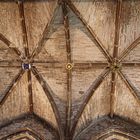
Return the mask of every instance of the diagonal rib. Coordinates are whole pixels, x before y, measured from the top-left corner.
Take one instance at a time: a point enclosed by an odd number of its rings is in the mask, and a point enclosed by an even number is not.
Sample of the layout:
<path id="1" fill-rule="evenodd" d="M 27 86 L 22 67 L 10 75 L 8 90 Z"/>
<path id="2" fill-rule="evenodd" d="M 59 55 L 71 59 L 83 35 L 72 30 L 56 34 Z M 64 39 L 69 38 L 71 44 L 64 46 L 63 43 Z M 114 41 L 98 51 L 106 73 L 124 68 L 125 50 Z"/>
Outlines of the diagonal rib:
<path id="1" fill-rule="evenodd" d="M 6 89 L 4 97 L 1 99 L 0 103 L 0 107 L 3 105 L 11 93 L 13 89 L 17 84 L 18 82 L 21 78 L 25 71 L 24 71 L 22 68 L 16 77 L 15 77 L 8 88 Z"/>
<path id="2" fill-rule="evenodd" d="M 137 47 L 137 46 L 140 42 L 140 37 L 138 37 L 132 44 L 123 51 L 119 58 L 120 63 L 125 57 L 129 55 L 129 54 L 133 49 Z"/>
<path id="3" fill-rule="evenodd" d="M 54 100 L 52 96 L 54 94 L 52 90 L 48 84 L 39 73 L 37 69 L 33 66 L 32 69 L 31 69 L 36 78 L 42 87 L 49 101 L 54 112 L 55 117 L 57 122 L 60 135 L 61 138 L 63 138 L 64 134 L 63 134 L 61 121 L 58 109 Z"/>
<path id="4" fill-rule="evenodd" d="M 42 34 L 42 36 L 37 45 L 37 46 L 33 52 L 30 59 L 32 60 L 35 56 L 39 54 L 43 47 L 45 43 L 48 39 L 49 34 L 51 26 L 58 11 L 60 5 L 57 5 L 53 13 L 53 15 L 51 19 L 47 24 Z"/>
<path id="5" fill-rule="evenodd" d="M 120 71 L 118 72 L 121 78 L 124 82 L 131 92 L 133 96 L 138 103 L 139 105 L 140 103 L 140 93 L 132 84 L 129 80 L 123 73 L 124 72 Z"/>
<path id="6" fill-rule="evenodd" d="M 79 119 L 81 116 L 86 106 L 93 95 L 97 89 L 101 84 L 107 75 L 109 74 L 110 70 L 109 68 L 106 68 L 97 78 L 91 85 L 89 88 L 85 93 L 87 96 L 84 101 L 84 102 L 81 106 L 76 116 L 71 130 L 71 134 L 73 135 L 77 124 Z"/>
<path id="7" fill-rule="evenodd" d="M 76 15 L 79 20 L 80 18 L 80 20 L 86 28 L 92 37 L 92 41 L 96 44 L 99 49 L 107 59 L 109 61 L 107 62 L 112 62 L 112 59 L 110 55 L 107 50 L 106 50 L 104 46 L 96 35 L 92 29 L 87 23 L 86 21 L 82 16 L 78 10 L 73 4 L 70 0 L 66 1 L 67 4 L 70 8 Z"/>

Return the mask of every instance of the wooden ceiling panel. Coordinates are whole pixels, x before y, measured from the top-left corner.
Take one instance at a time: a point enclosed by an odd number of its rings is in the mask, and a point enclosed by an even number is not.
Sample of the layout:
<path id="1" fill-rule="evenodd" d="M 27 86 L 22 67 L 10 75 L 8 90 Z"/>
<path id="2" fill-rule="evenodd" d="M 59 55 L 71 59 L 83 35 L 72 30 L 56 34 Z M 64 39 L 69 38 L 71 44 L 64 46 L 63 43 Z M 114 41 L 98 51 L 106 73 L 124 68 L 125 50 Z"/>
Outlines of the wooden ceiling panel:
<path id="1" fill-rule="evenodd" d="M 103 70 L 103 68 L 94 68 L 90 69 L 83 69 L 81 72 L 81 69 L 76 69 L 72 71 L 72 101 L 73 103 L 77 103 L 78 105 L 78 101 L 81 97 L 81 100 L 83 96 L 86 96 L 86 92 L 89 88 L 90 86 L 96 79 L 101 73 Z"/>
<path id="2" fill-rule="evenodd" d="M 135 1 L 130 0 L 128 1 L 124 1 L 122 4 L 122 11 L 121 18 L 120 35 L 119 52 L 120 53 L 122 53 L 122 51 L 132 44 L 136 39 L 140 37 L 140 26 L 139 28 L 140 20 L 140 1 L 135 0 Z"/>
<path id="3" fill-rule="evenodd" d="M 66 98 L 67 90 L 67 76 L 66 69 L 64 68 L 47 68 L 39 66 L 37 68 L 39 72 L 50 87 L 52 90 L 53 91 L 52 96 L 53 96 L 60 99 L 60 100 L 65 101 L 66 101 L 67 97 Z"/>
<path id="4" fill-rule="evenodd" d="M 28 96 L 29 98 L 28 90 L 27 77 L 27 73 L 23 74 L 22 76 L 13 86 L 9 92 L 7 97 L 6 98 L 2 103 L 0 107 L 0 124 L 1 124 L 6 121 L 9 120 L 11 120 L 20 115 L 23 114 L 27 113 L 29 110 L 29 101 Z"/>
<path id="5" fill-rule="evenodd" d="M 137 99 L 135 95 L 135 91 L 129 89 L 127 85 L 126 83 L 125 85 L 125 83 L 120 76 L 117 77 L 116 88 L 115 96 L 114 111 L 116 115 L 117 113 L 117 115 L 125 117 L 135 121 L 136 122 L 140 123 L 140 100 Z"/>
<path id="6" fill-rule="evenodd" d="M 32 75 L 32 83 L 33 87 L 32 85 L 33 95 L 33 107 L 34 113 L 38 115 L 39 116 L 44 119 L 51 124 L 56 128 L 58 129 L 58 126 L 55 114 L 54 113 L 51 103 L 51 100 L 50 102 L 46 94 L 48 93 L 44 93 L 44 91 L 41 84 L 40 84 L 36 78 Z"/>
<path id="7" fill-rule="evenodd" d="M 105 115 L 108 115 L 110 111 L 110 82 L 111 78 L 110 80 L 111 75 L 108 75 L 101 84 L 95 91 L 89 100 L 84 109 L 78 121 L 75 132 L 75 135 L 82 131 L 84 129 L 88 127 L 92 123 L 101 117 Z M 78 112 L 80 112 L 79 110 Z"/>
<path id="8" fill-rule="evenodd" d="M 102 53 L 101 51 L 96 45 L 93 38 L 92 37 L 82 23 L 71 9 L 68 9 L 69 19 L 70 38 L 71 46 L 71 53 L 72 61 L 75 62 L 105 62 L 107 61 L 105 57 Z"/>
<path id="9" fill-rule="evenodd" d="M 126 55 L 126 57 L 122 60 L 125 61 L 129 63 L 129 62 L 132 63 L 139 63 L 140 61 L 140 45 L 139 44 L 135 46 L 135 48 L 130 51 L 128 55 Z"/>
<path id="10" fill-rule="evenodd" d="M 0 77 L 0 102 L 5 95 L 10 89 L 10 87 L 14 84 L 20 73 L 20 69 L 14 68 L 10 68 L 9 70 L 9 67 L 3 68 L 5 67 L 0 67 L 0 74 L 1 72 Z"/>
<path id="11" fill-rule="evenodd" d="M 86 22 L 88 27 L 91 27 L 96 36 L 97 36 L 104 46 L 107 51 L 112 55 L 113 53 L 114 40 L 115 34 L 115 15 L 116 3 L 114 0 L 110 1 L 106 0 L 102 1 L 97 1 L 99 0 L 93 1 L 76 0 L 72 0 L 73 3 L 80 13 L 82 17 Z"/>
<path id="12" fill-rule="evenodd" d="M 0 33 L 8 39 L 6 40 L 8 40 L 13 44 L 24 54 L 23 37 L 21 25 L 21 21 L 22 19 L 20 18 L 18 5 L 17 3 L 13 1 L 14 2 L 10 2 L 6 1 L 8 2 L 2 2 L 0 5 L 0 17 L 3 17 L 0 20 Z"/>
<path id="13" fill-rule="evenodd" d="M 53 14 L 57 6 L 57 0 L 54 0 L 50 1 L 43 1 L 39 2 L 39 1 L 32 2 L 28 1 L 24 3 L 24 8 L 25 20 L 27 32 L 28 42 L 30 54 L 37 46 L 38 48 L 38 43 L 41 39 L 45 37 L 48 38 L 46 31 L 46 27 L 47 28 L 51 25 L 49 25 L 53 16 Z"/>

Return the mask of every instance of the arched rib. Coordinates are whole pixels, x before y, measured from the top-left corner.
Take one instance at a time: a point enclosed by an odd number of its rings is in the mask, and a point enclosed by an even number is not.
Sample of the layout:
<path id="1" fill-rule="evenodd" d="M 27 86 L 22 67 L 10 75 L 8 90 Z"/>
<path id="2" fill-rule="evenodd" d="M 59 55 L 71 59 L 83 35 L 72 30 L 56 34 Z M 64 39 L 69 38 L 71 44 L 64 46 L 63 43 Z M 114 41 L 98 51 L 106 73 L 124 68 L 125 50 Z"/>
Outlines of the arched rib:
<path id="1" fill-rule="evenodd" d="M 71 126 L 71 115 L 72 99 L 72 91 L 71 86 L 72 82 L 71 84 L 72 80 L 72 74 L 71 70 L 67 70 L 67 98 L 66 113 L 66 128 L 65 133 L 66 131 L 66 137 L 70 137 L 67 135 L 69 135 Z M 71 51 L 70 38 L 69 23 L 68 12 L 65 2 L 62 3 L 63 19 L 65 31 L 66 46 L 67 56 L 67 63 L 72 63 L 71 56 Z"/>
<path id="2" fill-rule="evenodd" d="M 116 72 L 112 72 L 111 79 L 111 87 L 110 100 L 110 117 L 113 118 L 114 114 L 114 102 L 115 98 L 114 100 L 115 96 L 114 98 L 116 84 Z"/>
<path id="3" fill-rule="evenodd" d="M 118 72 L 121 78 L 124 82 L 131 92 L 133 96 L 140 106 L 140 93 L 132 84 L 129 80 L 123 73 L 121 70 L 119 71 Z"/>
<path id="4" fill-rule="evenodd" d="M 29 57 L 29 48 L 28 43 L 27 32 L 25 20 L 24 10 L 24 6 L 23 1 L 18 1 L 19 15 L 21 20 L 21 24 L 22 34 L 24 47 L 25 53 L 25 55 L 28 59 Z"/>
<path id="5" fill-rule="evenodd" d="M 84 18 L 82 16 L 78 10 L 71 1 L 72 0 L 66 0 L 66 2 L 70 9 L 76 14 L 77 18 L 81 21 L 88 31 L 92 37 L 92 41 L 96 44 L 99 49 L 107 59 L 109 61 L 107 62 L 112 62 L 112 59 L 110 55 L 107 50 L 106 50 L 104 46 L 96 35 L 93 30 L 88 24 Z"/>
<path id="6" fill-rule="evenodd" d="M 32 93 L 33 95 L 32 90 L 32 83 L 31 70 L 28 70 L 28 86 L 29 100 L 29 109 L 30 113 L 33 113 L 33 96 Z"/>
<path id="7" fill-rule="evenodd" d="M 21 52 L 18 50 L 18 48 L 14 47 L 13 46 L 15 46 L 15 45 L 13 45 L 13 43 L 10 42 L 4 35 L 0 33 L 0 40 L 3 42 L 7 45 L 9 49 L 11 49 L 14 50 L 14 51 L 19 57 L 21 56 Z M 12 46 L 12 47 L 11 47 Z"/>
<path id="8" fill-rule="evenodd" d="M 126 56 L 128 56 L 129 53 L 136 47 L 137 47 L 138 44 L 140 44 L 140 37 L 138 37 L 132 44 L 123 51 L 119 58 L 120 63 Z"/>
<path id="9" fill-rule="evenodd" d="M 32 60 L 35 56 L 39 54 L 43 47 L 45 43 L 49 38 L 48 39 L 49 35 L 50 29 L 54 20 L 55 17 L 57 13 L 60 6 L 61 5 L 57 5 L 54 10 L 53 14 L 50 21 L 48 22 L 42 34 L 41 38 L 38 43 L 36 48 L 34 50 L 32 54 L 30 59 Z"/>
<path id="10" fill-rule="evenodd" d="M 110 70 L 109 68 L 106 68 L 97 78 L 91 85 L 87 91 L 85 93 L 87 96 L 84 101 L 79 110 L 75 118 L 71 131 L 71 136 L 73 136 L 74 135 L 75 129 L 80 118 L 86 106 L 93 95 L 97 89 L 101 84 L 107 75 L 109 74 Z"/>
<path id="11" fill-rule="evenodd" d="M 114 47 L 113 54 L 113 58 L 116 59 L 118 58 L 118 49 L 119 45 L 118 47 L 119 43 L 119 41 L 120 33 L 119 35 L 120 29 L 120 20 L 121 14 L 122 4 L 122 0 L 117 0 L 116 14 L 115 25 L 115 34 Z"/>
<path id="12" fill-rule="evenodd" d="M 52 90 L 47 83 L 39 73 L 37 69 L 33 66 L 32 69 L 31 69 L 36 78 L 42 87 L 49 101 L 54 112 L 55 116 L 58 126 L 60 137 L 62 140 L 64 139 L 64 133 L 63 133 L 61 121 L 58 109 L 54 100 L 52 96 L 54 94 Z"/>
<path id="13" fill-rule="evenodd" d="M 25 71 L 22 69 L 21 69 L 17 76 L 16 76 L 6 90 L 4 96 L 0 102 L 0 107 L 3 105 L 11 93 L 13 89 L 21 78 Z"/>

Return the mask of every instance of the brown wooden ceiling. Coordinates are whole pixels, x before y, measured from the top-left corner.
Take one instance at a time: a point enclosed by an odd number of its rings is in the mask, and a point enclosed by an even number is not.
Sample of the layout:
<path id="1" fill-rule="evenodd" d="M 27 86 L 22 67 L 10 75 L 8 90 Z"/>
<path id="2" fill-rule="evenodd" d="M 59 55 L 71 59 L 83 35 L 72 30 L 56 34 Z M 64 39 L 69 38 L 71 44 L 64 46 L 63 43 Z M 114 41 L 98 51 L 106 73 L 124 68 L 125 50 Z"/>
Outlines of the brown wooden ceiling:
<path id="1" fill-rule="evenodd" d="M 140 69 L 139 71 L 140 63 L 140 0 L 56 0 L 14 0 L 4 0 L 0 2 L 0 127 L 0 139 L 4 140 L 7 139 L 34 139 L 47 139 L 54 140 L 59 139 L 74 140 L 109 140 L 113 139 L 130 140 L 140 140 Z"/>

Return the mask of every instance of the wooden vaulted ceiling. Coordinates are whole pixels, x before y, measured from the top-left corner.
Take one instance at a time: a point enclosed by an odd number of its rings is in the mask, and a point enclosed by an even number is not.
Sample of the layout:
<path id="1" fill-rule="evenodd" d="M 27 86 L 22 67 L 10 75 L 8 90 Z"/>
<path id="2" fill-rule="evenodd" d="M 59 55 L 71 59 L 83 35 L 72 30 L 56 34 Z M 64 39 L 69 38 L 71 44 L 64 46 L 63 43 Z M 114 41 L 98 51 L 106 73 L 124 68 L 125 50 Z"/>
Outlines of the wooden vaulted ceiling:
<path id="1" fill-rule="evenodd" d="M 140 139 L 140 87 L 139 81 L 140 77 L 140 44 L 140 0 L 46 0 L 19 0 L 11 1 L 5 0 L 0 2 L 0 94 L 0 139 L 38 139 L 45 140 L 43 139 L 90 140 L 109 140 L 114 139 L 131 140 L 136 140 Z"/>

